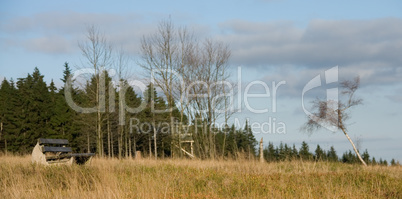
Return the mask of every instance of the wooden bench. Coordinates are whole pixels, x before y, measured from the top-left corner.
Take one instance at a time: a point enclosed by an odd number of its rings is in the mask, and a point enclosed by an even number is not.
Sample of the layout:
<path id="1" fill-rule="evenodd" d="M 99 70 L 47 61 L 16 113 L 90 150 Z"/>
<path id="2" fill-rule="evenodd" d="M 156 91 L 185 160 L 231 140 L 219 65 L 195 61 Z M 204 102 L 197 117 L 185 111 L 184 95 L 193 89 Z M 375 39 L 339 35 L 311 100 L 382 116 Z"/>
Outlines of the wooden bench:
<path id="1" fill-rule="evenodd" d="M 74 163 L 81 164 L 85 164 L 87 163 L 92 159 L 90 158 L 96 154 L 92 153 L 72 153 L 72 148 L 67 146 L 69 144 L 68 140 L 64 139 L 51 139 L 39 138 L 37 143 L 33 150 L 32 155 L 32 163 L 38 163 L 47 165 L 54 164 L 70 164 Z"/>

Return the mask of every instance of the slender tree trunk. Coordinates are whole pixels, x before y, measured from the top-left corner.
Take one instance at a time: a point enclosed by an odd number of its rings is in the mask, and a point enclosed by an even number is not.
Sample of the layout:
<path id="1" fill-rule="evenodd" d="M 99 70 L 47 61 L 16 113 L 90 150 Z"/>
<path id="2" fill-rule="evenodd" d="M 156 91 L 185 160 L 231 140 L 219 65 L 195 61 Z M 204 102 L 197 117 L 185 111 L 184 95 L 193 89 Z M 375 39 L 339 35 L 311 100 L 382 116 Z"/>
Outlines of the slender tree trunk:
<path id="1" fill-rule="evenodd" d="M 170 101 L 168 105 L 169 107 L 169 112 L 170 124 L 171 122 L 170 126 L 170 129 L 171 139 L 172 137 L 171 142 L 171 154 L 173 159 L 174 157 L 174 149 L 175 151 L 174 144 L 175 144 L 174 141 L 175 138 L 173 137 L 175 136 L 174 129 L 174 123 L 173 112 L 171 108 L 170 110 L 170 103 L 171 103 Z M 180 135 L 177 136 L 179 136 L 178 140 L 179 142 L 178 144 L 180 148 L 181 146 L 180 137 Z M 180 150 L 181 148 L 179 150 L 180 157 L 182 157 L 181 150 Z"/>
<path id="2" fill-rule="evenodd" d="M 111 157 L 114 158 L 114 145 L 113 134 L 111 131 Z"/>
<path id="3" fill-rule="evenodd" d="M 228 132 L 224 132 L 224 135 L 222 147 L 222 159 L 225 155 L 225 149 L 226 145 L 225 147 L 226 143 L 226 133 Z"/>
<path id="4" fill-rule="evenodd" d="M 222 147 L 222 158 L 224 157 L 225 153 L 226 136 L 227 125 L 228 119 L 228 108 L 226 94 L 226 90 L 227 89 L 223 88 L 223 92 L 225 97 L 224 101 L 225 109 L 225 121 L 224 134 L 223 142 Z"/>
<path id="5" fill-rule="evenodd" d="M 129 129 L 130 137 L 129 135 L 130 142 L 129 147 L 130 145 L 130 159 L 132 156 L 132 154 L 134 154 L 134 158 L 136 158 L 136 143 L 135 134 L 133 133 L 133 129 L 132 129 L 130 124 L 130 131 Z M 131 135 L 133 138 L 133 148 L 131 148 Z M 131 122 L 129 123 L 131 124 Z"/>
<path id="6" fill-rule="evenodd" d="M 154 135 L 154 149 L 155 161 L 157 158 L 157 136 L 156 138 L 157 134 L 155 121 L 155 114 L 153 109 L 152 111 L 152 118 Z M 151 105 L 154 109 L 154 100 L 152 97 Z"/>
<path id="7" fill-rule="evenodd" d="M 149 132 L 149 158 L 153 157 L 152 156 L 152 152 L 151 139 L 151 135 Z"/>
<path id="8" fill-rule="evenodd" d="M 368 166 L 367 165 L 360 155 L 352 140 L 348 135 L 345 129 L 341 127 L 341 129 L 345 135 L 352 145 L 353 148 L 360 161 L 361 161 L 364 166 Z"/>
<path id="9" fill-rule="evenodd" d="M 119 130 L 118 137 L 119 135 L 118 140 L 118 156 L 120 160 L 122 157 L 122 143 L 123 137 L 122 139 L 123 134 L 123 130 L 121 125 L 119 125 L 118 132 Z"/>
<path id="10" fill-rule="evenodd" d="M 132 156 L 132 152 L 131 141 L 131 134 L 129 134 L 128 137 L 128 156 L 131 160 Z"/>
<path id="11" fill-rule="evenodd" d="M 134 158 L 137 158 L 136 141 L 136 137 L 134 133 L 133 136 L 133 146 Z"/>
<path id="12" fill-rule="evenodd" d="M 108 152 L 108 157 L 111 158 L 111 132 L 110 123 L 109 112 L 107 115 L 107 130 L 108 128 L 107 132 Z"/>
<path id="13" fill-rule="evenodd" d="M 210 100 L 211 98 L 210 85 L 208 85 L 207 91 L 208 99 L 207 97 L 208 101 L 207 104 L 208 108 L 207 123 L 207 127 L 206 131 L 208 136 L 209 144 L 209 158 L 210 158 L 214 159 L 214 155 L 213 148 L 215 144 L 214 145 L 213 136 L 211 131 L 212 125 L 212 104 L 211 106 L 212 101 Z"/>
<path id="14" fill-rule="evenodd" d="M 99 156 L 103 156 L 101 148 L 101 134 L 100 136 L 101 128 L 101 122 L 100 105 L 100 99 L 99 101 L 100 96 L 98 95 L 100 95 L 99 90 L 100 92 L 99 77 L 100 76 L 96 77 L 96 87 L 97 85 L 96 91 L 96 95 L 97 113 L 97 148 Z M 95 76 L 96 74 L 100 75 L 99 71 L 96 71 L 96 65 L 95 68 Z"/>
<path id="15" fill-rule="evenodd" d="M 97 129 L 98 133 L 97 131 L 98 137 L 97 141 L 98 143 L 98 154 L 101 156 L 99 157 L 103 157 L 102 137 L 101 128 L 101 113 L 98 107 L 97 120 Z"/>
<path id="16" fill-rule="evenodd" d="M 128 154 L 128 138 L 127 131 L 125 131 L 125 156 L 127 159 L 129 155 Z"/>
<path id="17" fill-rule="evenodd" d="M 8 149 L 7 148 L 7 139 L 5 139 L 5 155 L 7 156 Z"/>
<path id="18" fill-rule="evenodd" d="M 162 146 L 162 154 L 161 155 L 163 160 L 165 158 L 164 147 L 164 142 L 163 141 L 161 142 Z"/>
<path id="19" fill-rule="evenodd" d="M 263 138 L 261 138 L 259 146 L 259 160 L 262 164 L 264 162 L 263 147 Z"/>

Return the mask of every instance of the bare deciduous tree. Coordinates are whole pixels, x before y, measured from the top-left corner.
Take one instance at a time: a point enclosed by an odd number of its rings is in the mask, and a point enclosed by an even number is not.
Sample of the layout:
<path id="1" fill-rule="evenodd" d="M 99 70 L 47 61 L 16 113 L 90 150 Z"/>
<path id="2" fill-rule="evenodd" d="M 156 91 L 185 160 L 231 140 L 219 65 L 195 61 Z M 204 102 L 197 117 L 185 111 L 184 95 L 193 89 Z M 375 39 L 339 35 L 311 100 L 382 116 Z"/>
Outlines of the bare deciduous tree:
<path id="1" fill-rule="evenodd" d="M 184 114 L 185 113 L 190 117 L 190 121 L 200 119 L 207 127 L 202 134 L 202 141 L 198 142 L 203 144 L 200 148 L 206 157 L 215 157 L 215 151 L 214 135 L 208 130 L 216 120 L 223 112 L 218 112 L 215 110 L 222 110 L 227 104 L 227 98 L 221 93 L 228 93 L 230 88 L 224 83 L 229 77 L 227 70 L 227 63 L 230 56 L 230 51 L 227 45 L 208 39 L 202 43 L 198 43 L 193 34 L 185 28 L 175 28 L 170 20 L 160 22 L 156 33 L 143 38 L 141 47 L 142 61 L 139 65 L 147 72 L 154 84 L 162 90 L 167 99 L 171 122 L 171 133 L 174 133 L 172 111 L 178 102 L 180 114 L 180 123 L 179 131 L 181 131 Z M 177 144 L 180 145 L 180 139 Z"/>
<path id="2" fill-rule="evenodd" d="M 367 165 L 360 155 L 354 143 L 347 133 L 346 121 L 350 116 L 349 110 L 353 107 L 362 104 L 362 99 L 354 97 L 354 95 L 360 84 L 360 80 L 358 76 L 352 80 L 345 80 L 340 83 L 342 89 L 341 94 L 344 98 L 339 100 L 338 102 L 333 100 L 323 100 L 317 99 L 313 101 L 313 108 L 317 111 L 312 113 L 309 117 L 308 121 L 304 125 L 301 129 L 311 133 L 323 127 L 334 127 L 339 130 L 341 130 L 347 138 L 351 144 L 356 154 L 364 166 L 368 166 Z"/>
<path id="3" fill-rule="evenodd" d="M 197 62 L 193 64 L 192 73 L 192 83 L 189 87 L 192 95 L 189 99 L 189 103 L 193 110 L 189 114 L 195 119 L 202 121 L 204 127 L 202 133 L 197 137 L 199 150 L 202 152 L 205 157 L 214 158 L 216 155 L 215 133 L 211 132 L 218 117 L 223 113 L 227 113 L 228 109 L 227 96 L 225 95 L 233 90 L 232 84 L 228 87 L 227 83 L 228 83 L 229 74 L 227 71 L 228 65 L 227 63 L 231 53 L 227 45 L 208 39 L 203 42 L 203 43 L 197 50 L 195 54 Z M 226 123 L 229 115 L 225 114 L 225 121 Z"/>
<path id="4" fill-rule="evenodd" d="M 173 118 L 172 111 L 174 107 L 173 90 L 173 85 L 175 77 L 174 71 L 176 67 L 177 63 L 177 47 L 177 32 L 170 20 L 166 20 L 159 23 L 158 30 L 155 34 L 150 35 L 146 37 L 144 36 L 141 41 L 141 49 L 142 59 L 143 61 L 138 64 L 148 73 L 147 76 L 149 76 L 151 80 L 157 87 L 161 88 L 163 92 L 167 99 L 168 107 L 169 111 L 169 115 L 171 119 Z M 173 132 L 173 125 L 171 125 L 171 132 Z M 154 106 L 150 109 L 154 112 Z M 157 154 L 155 154 L 155 158 L 157 158 Z M 156 140 L 156 137 L 153 138 Z"/>
<path id="5" fill-rule="evenodd" d="M 87 27 L 87 41 L 79 43 L 79 47 L 83 55 L 87 62 L 83 67 L 91 67 L 94 71 L 94 75 L 96 86 L 94 93 L 96 97 L 95 101 L 97 114 L 97 128 L 96 132 L 97 136 L 97 151 L 100 156 L 104 156 L 103 142 L 102 121 L 102 113 L 105 112 L 105 95 L 104 90 L 105 83 L 104 70 L 111 65 L 112 48 L 110 44 L 109 44 L 103 34 L 102 35 L 97 27 L 92 25 Z"/>

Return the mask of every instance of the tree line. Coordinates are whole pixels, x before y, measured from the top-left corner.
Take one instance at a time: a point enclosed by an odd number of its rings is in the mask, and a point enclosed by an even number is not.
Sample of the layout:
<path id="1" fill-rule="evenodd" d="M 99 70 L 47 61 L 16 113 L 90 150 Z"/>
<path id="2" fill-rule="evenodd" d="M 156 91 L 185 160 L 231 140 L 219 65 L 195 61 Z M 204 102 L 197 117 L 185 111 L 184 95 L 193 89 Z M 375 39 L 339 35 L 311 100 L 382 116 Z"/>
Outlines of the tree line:
<path id="1" fill-rule="evenodd" d="M 264 159 L 268 162 L 289 161 L 293 160 L 314 161 L 318 161 L 339 162 L 351 164 L 359 164 L 360 161 L 357 155 L 353 153 L 349 150 L 343 153 L 342 156 L 338 156 L 336 150 L 332 145 L 328 151 L 324 150 L 318 143 L 314 152 L 311 152 L 307 143 L 303 141 L 299 149 L 296 148 L 295 143 L 291 146 L 287 144 L 280 143 L 279 146 L 275 146 L 271 141 L 263 150 Z M 377 161 L 374 156 L 371 159 L 367 149 L 361 154 L 364 161 L 370 165 L 389 165 L 387 160 L 381 158 Z M 399 161 L 393 159 L 390 161 L 390 165 L 393 166 L 400 165 Z"/>
<path id="2" fill-rule="evenodd" d="M 5 153 L 25 154 L 30 153 L 38 138 L 44 137 L 49 138 L 61 138 L 68 139 L 73 149 L 78 152 L 97 152 L 96 130 L 97 126 L 95 113 L 87 114 L 76 113 L 65 101 L 65 87 L 57 88 L 52 80 L 48 86 L 38 68 L 35 68 L 32 74 L 28 74 L 26 78 L 20 78 L 16 81 L 4 79 L 1 83 L 0 92 L 0 149 Z M 178 146 L 172 146 L 174 136 L 169 132 L 170 128 L 164 134 L 162 129 L 168 126 L 154 125 L 152 124 L 164 122 L 169 123 L 169 113 L 152 114 L 151 107 L 151 94 L 154 100 L 154 108 L 159 110 L 166 109 L 168 105 L 164 98 L 159 96 L 152 84 L 149 84 L 142 97 L 130 86 L 125 92 L 125 101 L 128 106 L 137 107 L 142 103 L 146 104 L 144 110 L 136 114 L 125 112 L 125 125 L 119 125 L 119 116 L 117 112 L 108 112 L 102 113 L 102 123 L 101 128 L 107 135 L 102 140 L 105 156 L 112 157 L 131 157 L 135 155 L 135 151 L 141 151 L 144 156 L 172 157 L 176 152 L 178 156 L 185 156 Z M 349 150 L 339 156 L 332 145 L 327 152 L 318 145 L 312 153 L 307 143 L 303 141 L 299 150 L 296 146 L 281 143 L 276 147 L 271 141 L 264 149 L 264 159 L 268 162 L 299 160 L 340 162 L 354 164 L 360 162 L 359 158 Z M 257 142 L 247 120 L 243 129 L 237 129 L 234 125 L 221 129 L 211 129 L 214 133 L 214 147 L 218 157 L 235 159 L 240 156 L 244 158 L 253 159 L 257 157 L 256 147 Z M 85 107 L 89 107 L 94 104 L 94 95 L 91 88 L 96 87 L 94 77 L 86 83 L 84 88 L 74 88 L 72 94 L 75 102 Z M 198 143 L 204 140 L 198 137 L 204 137 L 203 125 L 196 125 L 194 120 L 192 125 L 188 125 L 187 137 L 180 137 L 184 140 L 194 141 L 194 156 L 199 157 L 207 157 L 202 149 L 203 143 Z M 366 149 L 362 154 L 364 161 L 371 165 L 399 165 L 399 162 L 392 159 L 389 163 L 381 158 L 371 157 Z M 134 128 L 130 130 L 130 123 L 132 118 L 150 125 L 142 128 Z M 62 81 L 66 82 L 71 73 L 69 65 L 65 62 Z M 106 98 L 113 92 L 116 96 L 120 92 L 114 87 L 108 87 Z M 191 152 L 190 146 L 182 143 L 181 148 Z M 111 79 L 105 71 L 105 81 L 108 85 Z M 175 109 L 172 115 L 176 117 L 180 116 L 179 110 Z M 155 130 L 158 135 L 158 139 L 154 139 Z M 119 102 L 118 97 L 114 102 L 117 106 Z M 184 122 L 187 122 L 188 118 L 185 114 Z M 155 142 L 157 152 L 155 153 Z M 110 107 L 108 103 L 106 107 Z"/>
<path id="3" fill-rule="evenodd" d="M 20 78 L 16 81 L 4 79 L 1 84 L 0 91 L 0 149 L 4 152 L 23 154 L 30 153 L 38 138 L 61 138 L 68 139 L 72 148 L 78 152 L 95 152 L 99 154 L 97 143 L 98 138 L 96 132 L 98 125 L 96 116 L 97 112 L 85 114 L 74 111 L 67 103 L 65 97 L 65 87 L 58 89 L 52 80 L 48 86 L 44 80 L 44 77 L 36 67 L 32 74 L 28 74 L 26 78 Z M 208 157 L 203 149 L 205 138 L 205 128 L 201 125 L 197 125 L 195 120 L 191 125 L 186 125 L 187 131 L 179 137 L 184 141 L 178 147 L 178 137 L 170 132 L 170 117 L 168 112 L 164 113 L 153 114 L 151 110 L 151 102 L 156 110 L 168 109 L 168 103 L 159 95 L 154 86 L 150 83 L 143 95 L 137 94 L 133 88 L 128 86 L 124 94 L 126 106 L 137 107 L 142 103 L 146 104 L 144 109 L 138 113 L 124 112 L 125 116 L 124 126 L 119 124 L 119 111 L 104 110 L 101 114 L 101 130 L 103 134 L 100 145 L 103 150 L 103 156 L 114 157 L 133 157 L 136 151 L 141 151 L 144 156 L 172 157 L 176 153 L 177 157 L 184 156 L 183 151 L 191 152 L 190 145 L 187 141 L 193 141 L 193 155 L 203 158 Z M 235 158 L 241 151 L 250 158 L 256 155 L 255 147 L 256 141 L 247 121 L 245 127 L 237 130 L 234 125 L 221 129 L 209 129 L 213 133 L 215 157 L 230 157 Z M 95 103 L 96 98 L 93 91 L 96 86 L 96 77 L 92 76 L 82 89 L 77 87 L 72 89 L 72 96 L 75 103 L 83 107 L 92 107 Z M 109 98 L 111 94 L 117 96 L 114 102 L 107 101 L 106 109 L 110 108 L 111 103 L 119 104 L 119 92 L 118 87 L 106 87 L 106 98 Z M 62 81 L 66 82 L 71 73 L 69 65 L 65 62 Z M 178 109 L 173 109 L 172 116 L 179 118 L 181 114 Z M 105 82 L 108 86 L 111 79 L 105 70 Z M 130 122 L 136 124 L 137 128 L 131 128 Z M 188 117 L 184 114 L 184 122 L 188 123 Z M 154 134 L 158 135 L 156 140 Z M 138 122 L 145 125 L 141 126 Z"/>

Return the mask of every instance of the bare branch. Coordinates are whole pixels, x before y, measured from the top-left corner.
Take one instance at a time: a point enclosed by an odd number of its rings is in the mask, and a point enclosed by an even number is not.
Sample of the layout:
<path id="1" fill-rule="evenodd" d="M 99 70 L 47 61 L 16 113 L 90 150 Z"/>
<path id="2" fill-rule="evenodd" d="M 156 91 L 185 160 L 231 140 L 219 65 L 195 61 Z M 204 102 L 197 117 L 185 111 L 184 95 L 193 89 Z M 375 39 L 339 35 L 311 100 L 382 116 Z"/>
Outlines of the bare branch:
<path id="1" fill-rule="evenodd" d="M 338 98 L 338 101 L 317 99 L 312 102 L 313 106 L 312 107 L 313 111 L 311 116 L 310 114 L 306 123 L 302 126 L 301 130 L 311 134 L 321 128 L 326 127 L 334 127 L 337 129 L 342 131 L 350 142 L 355 152 L 364 165 L 367 165 L 361 157 L 353 142 L 350 138 L 347 132 L 347 128 L 345 122 L 349 117 L 348 109 L 363 103 L 361 98 L 355 98 L 354 94 L 359 87 L 360 81 L 359 77 L 357 77 L 352 80 L 345 80 L 340 83 L 341 87 L 341 94 L 346 100 L 344 101 Z"/>

